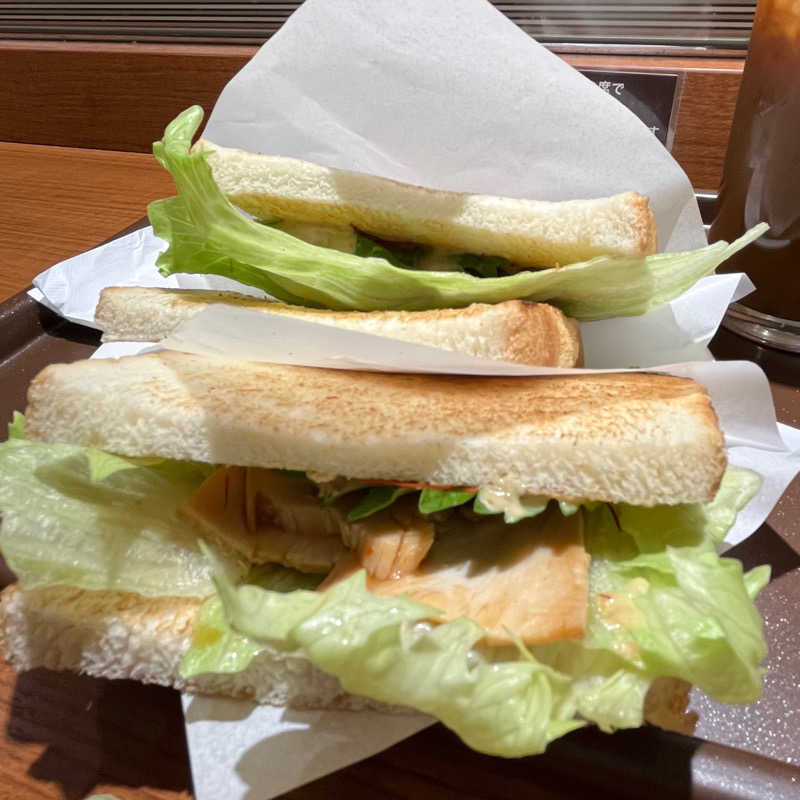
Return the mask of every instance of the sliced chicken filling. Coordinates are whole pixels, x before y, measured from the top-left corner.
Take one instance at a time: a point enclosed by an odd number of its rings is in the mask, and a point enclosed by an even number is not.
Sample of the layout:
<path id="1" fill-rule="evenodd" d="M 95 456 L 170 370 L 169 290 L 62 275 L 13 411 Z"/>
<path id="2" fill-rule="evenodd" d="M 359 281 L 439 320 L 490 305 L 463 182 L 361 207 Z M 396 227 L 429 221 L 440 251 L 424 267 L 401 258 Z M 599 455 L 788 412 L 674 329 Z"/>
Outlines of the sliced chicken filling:
<path id="1" fill-rule="evenodd" d="M 347 515 L 357 502 L 357 495 L 346 494 L 328 505 L 320 501 L 318 487 L 302 475 L 256 468 L 222 467 L 208 478 L 180 511 L 210 535 L 224 541 L 254 563 L 278 563 L 305 572 L 328 575 L 319 588 L 323 589 L 362 568 L 368 573 L 368 589 L 378 595 L 404 595 L 442 610 L 438 622 L 465 616 L 487 629 L 487 644 L 512 644 L 515 636 L 530 645 L 584 636 L 587 615 L 589 557 L 583 545 L 583 514 L 563 516 L 554 502 L 542 515 L 509 526 L 496 516 L 468 519 L 458 513 L 436 515 L 436 542 L 433 519 L 418 512 L 416 495 L 405 495 L 388 507 L 357 521 L 348 521 Z"/>
<path id="2" fill-rule="evenodd" d="M 405 595 L 442 611 L 436 621 L 447 621 L 462 616 L 470 618 L 486 629 L 485 643 L 493 645 L 513 644 L 511 633 L 530 645 L 581 637 L 585 634 L 588 609 L 588 579 L 589 557 L 584 548 L 582 514 L 564 517 L 553 503 L 545 513 L 509 526 L 497 517 L 485 518 L 470 524 L 458 515 L 453 515 L 439 526 L 435 543 L 418 569 L 391 580 L 379 580 L 369 575 L 367 582 L 368 589 L 378 595 Z M 361 566 L 348 552 L 318 588 L 324 589 L 349 576 Z"/>
<path id="3" fill-rule="evenodd" d="M 222 467 L 209 477 L 182 508 L 181 513 L 196 523 L 211 536 L 225 542 L 254 563 L 279 563 L 305 572 L 328 574 L 345 553 L 352 551 L 371 577 L 381 580 L 393 579 L 417 569 L 432 545 L 434 538 L 434 524 L 417 512 L 412 502 L 404 502 L 408 497 L 362 520 L 348 522 L 347 515 L 355 500 L 347 496 L 329 505 L 322 504 L 312 481 L 285 472 L 245 467 Z"/>

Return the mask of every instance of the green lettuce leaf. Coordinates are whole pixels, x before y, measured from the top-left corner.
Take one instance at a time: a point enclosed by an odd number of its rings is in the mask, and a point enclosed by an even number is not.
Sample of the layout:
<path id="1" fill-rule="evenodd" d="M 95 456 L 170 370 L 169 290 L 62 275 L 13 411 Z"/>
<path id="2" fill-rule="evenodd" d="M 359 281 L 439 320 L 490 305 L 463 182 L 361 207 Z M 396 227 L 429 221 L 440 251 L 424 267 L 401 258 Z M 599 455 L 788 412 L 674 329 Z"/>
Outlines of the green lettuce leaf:
<path id="1" fill-rule="evenodd" d="M 86 448 L 85 453 L 89 467 L 89 477 L 92 482 L 101 482 L 114 473 L 125 470 L 162 464 L 167 460 L 157 457 L 132 458 L 120 456 L 93 448 Z M 213 468 L 209 465 L 203 471 L 207 476 Z"/>
<path id="2" fill-rule="evenodd" d="M 473 491 L 432 489 L 425 489 L 420 492 L 418 503 L 418 510 L 423 514 L 427 514 L 434 513 L 467 503 L 474 498 L 476 493 Z"/>
<path id="3" fill-rule="evenodd" d="M 459 267 L 470 274 L 485 278 L 497 278 L 501 272 L 506 272 L 510 264 L 509 260 L 500 256 L 483 256 L 465 253 L 457 255 L 454 258 Z"/>
<path id="4" fill-rule="evenodd" d="M 356 521 L 371 515 L 391 505 L 400 497 L 413 491 L 412 489 L 392 486 L 379 486 L 370 488 L 356 506 L 348 513 L 347 517 L 348 521 Z"/>
<path id="5" fill-rule="evenodd" d="M 298 589 L 311 590 L 316 589 L 323 579 L 324 575 L 304 573 L 292 568 L 277 564 L 268 563 L 252 566 L 242 583 L 258 586 L 273 591 L 287 593 Z"/>
<path id="6" fill-rule="evenodd" d="M 635 538 L 637 546 L 641 552 L 661 551 L 665 543 L 691 545 L 707 539 L 710 546 L 719 546 L 735 520 L 738 512 L 759 491 L 762 481 L 761 476 L 749 470 L 731 467 L 726 471 L 714 500 L 707 504 L 687 504 L 649 508 L 620 504 L 615 506 L 621 527 Z"/>
<path id="7" fill-rule="evenodd" d="M 387 261 L 395 267 L 411 269 L 417 269 L 428 251 L 428 248 L 419 245 L 410 247 L 392 247 L 382 244 L 359 232 L 356 237 L 355 255 L 367 258 L 381 258 Z"/>
<path id="8" fill-rule="evenodd" d="M 584 649 L 610 651 L 633 668 L 653 677 L 662 675 L 684 678 L 720 702 L 743 703 L 758 698 L 761 690 L 761 662 L 766 652 L 761 620 L 752 600 L 769 578 L 768 568 L 761 567 L 745 575 L 738 561 L 718 557 L 716 548 L 742 508 L 760 488 L 760 477 L 749 471 L 730 467 L 713 502 L 705 504 L 650 508 L 616 505 L 614 514 L 606 505 L 586 515 L 585 542 L 592 557 L 591 574 L 592 597 Z"/>
<path id="9" fill-rule="evenodd" d="M 340 309 L 363 310 L 400 309 L 413 310 L 465 306 L 475 302 L 496 303 L 512 299 L 547 301 L 561 308 L 568 315 L 585 320 L 641 314 L 679 295 L 767 229 L 760 224 L 731 244 L 721 241 L 696 251 L 653 255 L 645 258 L 623 257 L 601 257 L 555 269 L 529 271 L 498 278 L 480 278 L 462 273 L 416 271 L 395 267 L 383 258 L 365 258 L 311 245 L 277 229 L 262 225 L 243 215 L 225 198 L 213 179 L 206 152 L 190 154 L 190 143 L 202 119 L 202 109 L 196 106 L 183 112 L 168 125 L 162 140 L 153 144 L 154 155 L 173 177 L 180 196 L 151 203 L 147 211 L 156 234 L 170 244 L 157 260 L 162 275 L 184 272 L 220 274 L 261 289 L 286 303 Z"/>
<path id="10" fill-rule="evenodd" d="M 320 497 L 323 505 L 328 506 L 334 503 L 343 497 L 349 494 L 366 488 L 370 488 L 372 484 L 354 479 L 349 479 L 341 488 L 337 489 L 327 488 L 323 491 L 320 491 Z"/>
<path id="11" fill-rule="evenodd" d="M 639 578 L 647 581 L 647 590 L 634 595 L 633 602 L 642 617 L 642 625 L 635 624 L 628 632 L 638 652 L 634 658 L 643 662 L 647 671 L 680 677 L 697 686 L 717 701 L 727 703 L 745 703 L 760 697 L 762 672 L 760 664 L 766 653 L 761 620 L 748 592 L 739 561 L 718 557 L 711 549 L 701 553 L 699 548 L 668 548 L 665 553 L 633 560 L 616 566 L 614 578 L 623 579 Z"/>
<path id="12" fill-rule="evenodd" d="M 568 679 L 530 657 L 496 664 L 479 657 L 474 648 L 484 631 L 465 617 L 434 627 L 424 623 L 438 612 L 404 597 L 392 598 L 378 597 L 367 592 L 363 570 L 322 593 L 298 591 L 287 595 L 250 586 L 233 587 L 221 570 L 217 575 L 220 597 L 234 629 L 251 640 L 308 656 L 319 668 L 337 676 L 347 691 L 391 703 L 409 705 L 434 715 L 458 733 L 468 745 L 480 751 L 511 757 L 542 751 L 550 741 L 585 724 L 575 719 Z M 199 660 L 189 652 L 183 662 L 182 675 L 193 676 Z M 237 653 L 247 655 L 246 647 L 237 640 Z"/>
<path id="13" fill-rule="evenodd" d="M 639 727 L 644 723 L 644 699 L 651 684 L 655 677 L 618 656 L 610 647 L 592 645 L 593 629 L 599 624 L 590 612 L 587 642 L 565 641 L 531 648 L 537 659 L 571 678 L 573 696 L 577 711 L 584 719 L 589 720 L 606 732 Z"/>
<path id="14" fill-rule="evenodd" d="M 244 670 L 263 647 L 254 640 L 235 632 L 226 622 L 220 597 L 214 594 L 204 602 L 194 619 L 191 644 L 182 663 L 182 673 L 189 675 L 212 673 L 237 673 Z M 308 590 L 316 588 L 323 576 L 306 574 L 280 565 L 269 564 L 253 567 L 244 582 L 275 592 L 285 593 L 297 590 Z"/>
<path id="15" fill-rule="evenodd" d="M 182 674 L 190 675 L 214 673 L 221 674 L 234 674 L 244 671 L 256 655 L 264 648 L 254 640 L 238 633 L 226 623 L 222 603 L 217 595 L 208 598 L 199 609 L 193 623 L 191 643 L 182 663 Z"/>
<path id="16" fill-rule="evenodd" d="M 12 419 L 8 426 L 8 439 L 25 439 L 24 428 L 24 421 L 25 423 L 24 415 L 18 411 L 14 411 Z"/>
<path id="17" fill-rule="evenodd" d="M 326 498 L 325 503 L 329 504 L 346 494 L 369 486 L 368 490 L 356 507 L 351 510 L 347 517 L 349 521 L 355 521 L 371 515 L 391 505 L 402 496 L 418 490 L 406 487 L 388 486 L 371 486 L 354 481 L 352 485 Z M 419 489 L 418 510 L 423 514 L 429 514 L 467 503 L 475 497 L 475 491 L 428 489 Z"/>
<path id="18" fill-rule="evenodd" d="M 130 459 L 101 458 L 95 450 L 69 445 L 47 444 L 16 438 L 0 445 L 0 551 L 25 588 L 57 584 L 89 589 L 112 589 L 135 592 L 147 596 L 208 596 L 214 593 L 210 566 L 200 549 L 196 532 L 178 517 L 176 507 L 196 489 L 208 474 L 207 465 L 163 460 L 147 466 L 134 464 Z M 217 554 L 234 576 L 242 574 L 242 567 L 234 558 Z"/>
<path id="19" fill-rule="evenodd" d="M 419 491 L 418 510 L 423 514 L 431 514 L 474 501 L 473 510 L 480 514 L 504 514 L 505 523 L 512 524 L 524 518 L 538 515 L 546 509 L 548 500 L 542 498 L 528 504 L 521 501 L 512 509 L 504 511 L 493 511 L 480 501 L 479 493 L 473 490 L 455 489 L 436 489 L 428 488 L 421 490 L 411 488 L 390 485 L 386 486 L 370 486 L 355 508 L 350 511 L 347 517 L 349 521 L 355 521 L 369 516 L 391 505 L 402 496 Z M 354 481 L 352 485 L 327 497 L 324 502 L 330 504 L 344 495 L 353 491 L 360 490 L 370 485 Z M 565 517 L 578 511 L 579 505 L 561 504 L 562 510 L 566 508 Z"/>

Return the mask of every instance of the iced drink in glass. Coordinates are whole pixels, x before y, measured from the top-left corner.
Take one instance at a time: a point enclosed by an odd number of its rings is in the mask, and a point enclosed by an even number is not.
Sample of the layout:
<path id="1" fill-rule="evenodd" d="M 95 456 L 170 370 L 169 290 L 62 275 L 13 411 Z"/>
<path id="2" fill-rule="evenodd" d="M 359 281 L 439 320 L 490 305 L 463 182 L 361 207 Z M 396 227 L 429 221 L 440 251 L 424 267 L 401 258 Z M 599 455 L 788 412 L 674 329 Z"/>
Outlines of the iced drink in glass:
<path id="1" fill-rule="evenodd" d="M 709 240 L 732 240 L 762 220 L 771 226 L 767 233 L 728 261 L 722 269 L 728 272 L 747 272 L 757 290 L 731 307 L 724 323 L 726 327 L 760 343 L 800 353 L 800 0 L 759 0 L 729 141 L 720 193 L 718 214 L 711 227 Z"/>

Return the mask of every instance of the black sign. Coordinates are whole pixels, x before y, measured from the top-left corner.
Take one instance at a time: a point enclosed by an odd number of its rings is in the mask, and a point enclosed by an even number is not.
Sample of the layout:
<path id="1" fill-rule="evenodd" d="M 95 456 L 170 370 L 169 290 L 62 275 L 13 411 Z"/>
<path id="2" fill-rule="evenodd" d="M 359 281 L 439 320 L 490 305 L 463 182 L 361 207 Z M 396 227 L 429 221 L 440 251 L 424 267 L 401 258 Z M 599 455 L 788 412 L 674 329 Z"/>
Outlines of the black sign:
<path id="1" fill-rule="evenodd" d="M 641 119 L 667 148 L 671 149 L 674 128 L 680 81 L 678 74 L 660 73 L 643 73 L 639 72 L 580 70 L 584 75 L 609 94 L 620 101 Z"/>

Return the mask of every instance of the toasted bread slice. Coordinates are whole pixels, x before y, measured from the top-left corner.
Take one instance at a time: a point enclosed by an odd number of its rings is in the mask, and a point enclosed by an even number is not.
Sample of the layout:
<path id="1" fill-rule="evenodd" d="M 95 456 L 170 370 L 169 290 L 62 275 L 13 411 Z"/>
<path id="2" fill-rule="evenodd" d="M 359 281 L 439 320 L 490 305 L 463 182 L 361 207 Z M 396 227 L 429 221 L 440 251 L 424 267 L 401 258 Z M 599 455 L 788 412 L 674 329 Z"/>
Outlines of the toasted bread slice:
<path id="1" fill-rule="evenodd" d="M 521 267 L 552 267 L 587 260 L 600 255 L 643 256 L 657 251 L 656 225 L 646 197 L 630 192 L 599 199 L 550 202 L 433 190 L 359 173 L 329 168 L 297 159 L 248 153 L 199 140 L 192 149 L 209 153 L 208 162 L 218 185 L 233 203 L 265 221 L 279 218 L 299 222 L 354 228 L 384 239 L 423 244 L 456 252 L 500 256 Z"/>
<path id="2" fill-rule="evenodd" d="M 723 438 L 706 391 L 692 380 L 650 374 L 602 374 L 568 377 L 486 378 L 355 372 L 238 361 L 167 352 L 111 360 L 96 360 L 49 366 L 34 379 L 29 390 L 26 431 L 31 438 L 88 445 L 130 456 L 159 456 L 215 463 L 317 471 L 357 478 L 420 481 L 436 485 L 493 487 L 510 493 L 528 493 L 572 501 L 595 500 L 651 505 L 709 501 L 714 497 L 726 464 Z"/>
<path id="3" fill-rule="evenodd" d="M 295 317 L 319 323 L 432 346 L 476 356 L 509 362 L 545 366 L 569 367 L 582 365 L 582 349 L 578 322 L 548 304 L 509 301 L 495 305 L 474 304 L 466 308 L 410 312 L 387 311 L 369 312 L 348 312 L 311 309 L 262 300 L 227 292 L 130 287 L 110 287 L 102 291 L 94 319 L 103 330 L 103 341 L 159 341 L 174 331 L 181 323 L 210 305 L 217 303 L 229 304 L 263 312 Z"/>

